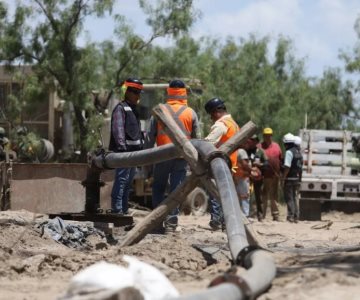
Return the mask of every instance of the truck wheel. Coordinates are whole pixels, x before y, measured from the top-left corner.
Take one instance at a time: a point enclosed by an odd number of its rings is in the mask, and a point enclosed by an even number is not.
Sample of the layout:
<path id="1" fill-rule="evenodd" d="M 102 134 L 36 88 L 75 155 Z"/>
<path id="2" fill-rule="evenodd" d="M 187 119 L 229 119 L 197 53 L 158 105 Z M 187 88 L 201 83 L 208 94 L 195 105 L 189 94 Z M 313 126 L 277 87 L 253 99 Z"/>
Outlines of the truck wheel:
<path id="1" fill-rule="evenodd" d="M 316 200 L 308 200 L 300 199 L 299 204 L 300 216 L 300 220 L 316 221 L 320 221 L 321 219 L 321 202 Z"/>
<path id="2" fill-rule="evenodd" d="M 182 206 L 181 211 L 186 215 L 192 214 L 196 216 L 200 216 L 204 215 L 207 211 L 208 203 L 208 196 L 202 188 L 196 187 L 188 196 L 185 202 Z"/>

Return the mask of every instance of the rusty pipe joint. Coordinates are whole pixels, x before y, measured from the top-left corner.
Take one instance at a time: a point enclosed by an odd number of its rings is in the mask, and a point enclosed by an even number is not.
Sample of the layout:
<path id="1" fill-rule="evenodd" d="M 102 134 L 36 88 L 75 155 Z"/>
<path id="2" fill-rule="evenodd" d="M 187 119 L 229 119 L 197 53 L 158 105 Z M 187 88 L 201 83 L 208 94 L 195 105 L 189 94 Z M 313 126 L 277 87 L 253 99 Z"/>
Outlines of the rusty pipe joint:
<path id="1" fill-rule="evenodd" d="M 92 152 L 89 152 L 87 158 L 89 168 L 101 170 L 105 169 L 108 170 L 114 169 L 110 167 L 109 167 L 107 163 L 106 157 L 113 152 L 106 151 L 104 148 L 100 148 Z M 95 158 L 98 158 L 96 157 L 101 157 L 101 165 L 100 167 L 95 164 Z"/>
<path id="2" fill-rule="evenodd" d="M 226 283 L 234 284 L 237 288 L 238 287 L 241 292 L 242 296 L 242 300 L 246 300 L 253 299 L 251 289 L 248 283 L 239 274 L 241 269 L 237 266 L 233 266 L 223 274 L 213 279 L 209 285 L 209 288 L 217 286 Z"/>
<path id="3" fill-rule="evenodd" d="M 233 263 L 237 266 L 245 267 L 249 267 L 248 265 L 248 261 L 247 256 L 253 252 L 253 251 L 260 250 L 264 250 L 264 249 L 256 245 L 250 245 L 246 247 L 245 247 L 240 251 L 235 260 Z"/>
<path id="4" fill-rule="evenodd" d="M 213 159 L 214 160 L 216 158 L 220 158 L 224 160 L 231 170 L 232 166 L 232 164 L 230 158 L 230 157 L 226 152 L 219 150 L 215 150 L 213 151 L 212 151 L 203 158 L 203 159 L 205 163 L 206 169 L 210 169 L 210 165 Z"/>

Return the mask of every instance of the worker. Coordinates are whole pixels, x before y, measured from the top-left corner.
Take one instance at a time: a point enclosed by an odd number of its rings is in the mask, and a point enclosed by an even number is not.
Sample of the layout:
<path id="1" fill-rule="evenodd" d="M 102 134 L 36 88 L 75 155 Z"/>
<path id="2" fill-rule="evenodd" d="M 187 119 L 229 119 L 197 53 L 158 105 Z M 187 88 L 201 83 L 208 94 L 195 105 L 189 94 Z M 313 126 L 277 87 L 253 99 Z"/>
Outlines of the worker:
<path id="1" fill-rule="evenodd" d="M 283 158 L 281 149 L 278 143 L 277 143 L 272 140 L 273 130 L 268 127 L 263 129 L 263 140 L 260 146 L 264 151 L 268 159 L 268 167 L 264 169 L 263 176 L 262 196 L 263 212 L 263 218 L 265 218 L 267 209 L 268 202 L 270 202 L 271 208 L 271 213 L 274 221 L 279 221 L 278 199 L 278 195 L 280 180 L 281 175 L 280 172 L 281 163 Z"/>
<path id="2" fill-rule="evenodd" d="M 302 170 L 303 172 L 302 168 L 300 171 L 299 178 L 299 184 L 295 186 L 295 194 L 296 202 L 298 209 L 300 206 L 300 189 L 302 178 Z M 303 157 L 301 149 L 302 140 L 300 136 L 295 136 L 295 140 L 294 144 L 300 152 L 301 154 L 301 160 L 302 158 L 301 164 L 303 167 Z M 299 215 L 298 217 L 300 217 Z"/>
<path id="3" fill-rule="evenodd" d="M 138 78 L 128 78 L 122 85 L 122 90 L 124 90 L 123 99 L 117 104 L 113 110 L 111 118 L 111 129 L 109 150 L 115 152 L 129 152 L 141 150 L 143 147 L 143 140 L 137 107 L 143 88 L 143 84 Z M 116 168 L 114 181 L 111 196 L 111 213 L 128 214 L 128 200 L 132 182 L 135 174 L 135 167 L 129 168 Z"/>
<path id="4" fill-rule="evenodd" d="M 184 82 L 178 79 L 174 79 L 169 84 L 167 91 L 166 108 L 170 113 L 182 131 L 188 139 L 195 138 L 199 138 L 199 124 L 198 117 L 195 111 L 188 106 L 186 86 Z M 177 158 L 156 164 L 153 171 L 152 198 L 152 205 L 155 209 L 164 199 L 165 194 L 168 182 L 169 180 L 169 194 L 186 178 L 187 164 L 186 160 L 181 158 Z M 150 121 L 150 130 L 147 136 L 148 140 L 148 146 L 152 147 L 155 143 L 160 146 L 172 143 L 171 139 L 165 132 L 163 126 L 152 117 Z M 171 231 L 175 231 L 178 224 L 178 216 L 179 210 L 177 207 L 168 215 L 163 224 L 165 227 L 160 226 L 155 230 L 160 233 L 164 230 Z"/>
<path id="5" fill-rule="evenodd" d="M 247 153 L 245 149 L 241 148 L 237 150 L 237 167 L 236 172 L 233 177 L 234 177 L 234 181 L 236 189 L 240 203 L 240 206 L 245 216 L 249 218 L 250 210 L 250 190 L 249 179 L 251 172 L 251 166 L 249 162 L 249 158 Z"/>
<path id="6" fill-rule="evenodd" d="M 284 195 L 285 201 L 287 205 L 287 221 L 298 223 L 299 212 L 298 205 L 296 199 L 296 193 L 299 188 L 300 181 L 302 169 L 303 160 L 302 155 L 298 148 L 295 144 L 295 136 L 290 133 L 284 135 L 283 140 L 284 146 L 286 150 L 285 154 L 284 165 L 283 177 L 284 187 Z"/>
<path id="7" fill-rule="evenodd" d="M 264 169 L 268 167 L 268 160 L 264 151 L 259 145 L 259 137 L 255 134 L 250 137 L 245 145 L 245 148 L 247 152 L 251 166 L 250 181 L 254 194 L 255 198 L 256 209 L 256 213 L 258 221 L 263 221 L 264 217 L 262 198 L 262 194 L 263 176 Z"/>
<path id="8" fill-rule="evenodd" d="M 205 105 L 205 111 L 209 114 L 211 118 L 214 123 L 211 128 L 210 132 L 206 138 L 205 136 L 205 140 L 210 142 L 218 147 L 232 137 L 235 133 L 239 131 L 239 127 L 227 111 L 225 104 L 223 100 L 219 98 L 211 98 Z M 210 218 L 209 226 L 214 230 L 220 229 L 224 227 L 224 222 L 222 209 L 220 204 L 211 194 L 209 199 L 211 219 Z M 232 168 L 234 174 L 237 167 L 237 150 L 230 155 L 230 157 Z"/>
<path id="9" fill-rule="evenodd" d="M 5 135 L 5 129 L 2 127 L 0 127 L 0 161 L 2 161 L 6 160 L 6 151 L 9 145 L 9 141 L 8 139 Z"/>

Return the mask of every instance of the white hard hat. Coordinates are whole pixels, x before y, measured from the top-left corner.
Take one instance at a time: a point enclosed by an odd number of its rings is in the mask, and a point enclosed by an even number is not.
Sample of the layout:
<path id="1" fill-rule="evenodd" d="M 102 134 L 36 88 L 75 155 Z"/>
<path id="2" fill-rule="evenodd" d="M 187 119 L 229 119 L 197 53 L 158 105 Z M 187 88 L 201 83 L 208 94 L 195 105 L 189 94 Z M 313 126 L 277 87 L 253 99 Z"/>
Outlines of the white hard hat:
<path id="1" fill-rule="evenodd" d="M 283 143 L 294 143 L 295 141 L 295 136 L 293 135 L 294 134 L 288 133 L 284 135 L 283 139 Z"/>
<path id="2" fill-rule="evenodd" d="M 300 147 L 302 140 L 300 136 L 294 136 L 295 140 L 294 143 L 295 145 L 299 145 Z"/>

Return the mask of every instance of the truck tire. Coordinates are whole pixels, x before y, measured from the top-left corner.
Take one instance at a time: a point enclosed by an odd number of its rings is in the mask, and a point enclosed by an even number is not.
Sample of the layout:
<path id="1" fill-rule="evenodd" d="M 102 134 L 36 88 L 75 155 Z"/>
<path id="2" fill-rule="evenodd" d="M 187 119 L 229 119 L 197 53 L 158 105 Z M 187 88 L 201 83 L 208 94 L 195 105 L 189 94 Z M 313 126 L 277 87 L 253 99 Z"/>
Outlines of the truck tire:
<path id="1" fill-rule="evenodd" d="M 300 220 L 315 221 L 321 221 L 321 201 L 300 199 L 299 203 L 300 219 Z"/>
<path id="2" fill-rule="evenodd" d="M 181 210 L 185 215 L 189 215 L 191 214 L 196 216 L 200 216 L 204 215 L 207 211 L 208 205 L 208 196 L 204 190 L 198 187 L 196 187 L 188 196 L 181 208 Z"/>

